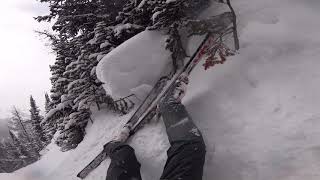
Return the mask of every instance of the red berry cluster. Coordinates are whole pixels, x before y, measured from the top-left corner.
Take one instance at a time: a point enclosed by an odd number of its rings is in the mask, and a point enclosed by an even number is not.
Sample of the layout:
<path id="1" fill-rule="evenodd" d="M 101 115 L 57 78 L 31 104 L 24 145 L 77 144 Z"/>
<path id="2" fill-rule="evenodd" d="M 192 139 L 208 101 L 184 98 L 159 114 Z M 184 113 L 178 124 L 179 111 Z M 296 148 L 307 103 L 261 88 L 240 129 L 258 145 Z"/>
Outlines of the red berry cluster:
<path id="1" fill-rule="evenodd" d="M 216 65 L 217 64 L 222 64 L 227 60 L 225 59 L 229 56 L 235 55 L 234 54 L 229 48 L 222 44 L 220 44 L 214 47 L 209 50 L 208 51 L 208 57 L 206 59 L 204 64 L 203 65 L 205 70 L 207 70 L 212 67 Z"/>

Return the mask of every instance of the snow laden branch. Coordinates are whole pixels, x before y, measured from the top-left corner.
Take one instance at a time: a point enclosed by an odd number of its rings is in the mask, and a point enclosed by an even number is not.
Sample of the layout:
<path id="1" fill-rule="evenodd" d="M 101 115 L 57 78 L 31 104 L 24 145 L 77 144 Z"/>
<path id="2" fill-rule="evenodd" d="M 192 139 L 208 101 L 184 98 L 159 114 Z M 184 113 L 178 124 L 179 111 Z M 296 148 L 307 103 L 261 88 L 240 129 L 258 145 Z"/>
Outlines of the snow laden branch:
<path id="1" fill-rule="evenodd" d="M 213 34 L 220 34 L 228 31 L 228 28 L 233 21 L 233 16 L 231 12 L 225 12 L 225 13 L 202 20 L 189 20 L 186 24 L 185 26 L 187 27 L 188 36 L 198 35 L 202 35 L 207 33 L 209 32 Z"/>
<path id="2" fill-rule="evenodd" d="M 233 16 L 233 31 L 234 39 L 235 49 L 238 50 L 240 49 L 240 45 L 238 36 L 237 27 L 237 19 L 234 9 L 231 4 L 230 0 L 227 0 L 228 7 L 229 7 Z"/>
<path id="3" fill-rule="evenodd" d="M 235 50 L 239 50 L 240 49 L 240 45 L 239 40 L 237 28 L 237 17 L 234 9 L 232 5 L 230 0 L 217 0 L 217 2 L 227 4 L 231 12 L 233 17 L 232 22 L 233 26 L 232 27 L 233 31 L 234 41 Z"/>

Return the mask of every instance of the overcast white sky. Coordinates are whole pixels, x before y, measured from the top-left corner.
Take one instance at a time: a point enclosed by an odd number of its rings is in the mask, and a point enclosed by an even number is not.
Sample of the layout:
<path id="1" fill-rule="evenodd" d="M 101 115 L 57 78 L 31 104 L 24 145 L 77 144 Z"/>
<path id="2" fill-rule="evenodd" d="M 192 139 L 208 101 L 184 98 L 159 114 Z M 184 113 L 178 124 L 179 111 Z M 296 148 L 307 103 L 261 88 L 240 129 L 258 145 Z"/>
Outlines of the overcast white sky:
<path id="1" fill-rule="evenodd" d="M 0 118 L 5 118 L 13 105 L 14 105 L 23 110 L 27 110 L 29 107 L 29 96 L 32 94 L 35 98 L 39 106 L 42 108 L 44 103 L 44 93 L 50 89 L 50 85 L 49 76 L 50 78 L 49 64 L 53 64 L 54 57 L 49 48 L 45 46 L 45 42 L 41 40 L 33 30 L 48 29 L 49 27 L 45 25 L 41 25 L 32 18 L 38 15 L 45 14 L 47 10 L 45 7 L 35 0 L 1 0 L 0 13 Z"/>

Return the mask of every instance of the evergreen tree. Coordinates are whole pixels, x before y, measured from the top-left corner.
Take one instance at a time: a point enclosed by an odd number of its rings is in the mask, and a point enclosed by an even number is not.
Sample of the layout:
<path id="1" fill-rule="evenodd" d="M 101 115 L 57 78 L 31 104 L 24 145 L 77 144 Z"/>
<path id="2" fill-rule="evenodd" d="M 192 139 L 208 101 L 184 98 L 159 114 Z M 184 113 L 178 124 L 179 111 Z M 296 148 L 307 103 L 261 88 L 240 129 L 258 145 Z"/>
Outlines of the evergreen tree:
<path id="1" fill-rule="evenodd" d="M 14 146 L 16 150 L 16 152 L 19 157 L 19 159 L 23 159 L 30 156 L 28 152 L 26 151 L 24 146 L 22 145 L 20 141 L 16 135 L 14 135 L 12 131 L 9 131 L 10 136 L 12 140 Z"/>
<path id="2" fill-rule="evenodd" d="M 90 117 L 87 115 L 91 115 L 90 107 L 96 105 L 99 109 L 101 104 L 109 104 L 110 109 L 114 109 L 113 101 L 111 97 L 106 95 L 101 83 L 97 78 L 95 74 L 95 68 L 98 63 L 99 58 L 111 51 L 113 47 L 111 40 L 113 29 L 109 29 L 107 33 L 103 32 L 104 25 L 108 24 L 112 24 L 117 14 L 117 9 L 122 8 L 121 1 L 103 1 L 68 2 L 62 3 L 58 8 L 52 0 L 51 12 L 58 10 L 62 13 L 56 14 L 54 13 L 48 16 L 38 17 L 38 21 L 47 20 L 58 16 L 58 20 L 54 25 L 53 29 L 59 32 L 60 36 L 56 37 L 50 35 L 54 49 L 57 54 L 57 58 L 55 64 L 50 68 L 53 75 L 51 79 L 53 86 L 51 92 L 51 96 L 53 104 L 53 108 L 47 113 L 44 123 L 45 129 L 52 129 L 53 124 L 57 124 L 56 128 L 61 131 L 57 143 L 61 146 L 66 143 L 75 144 L 71 139 L 82 139 L 77 137 L 73 138 L 74 132 L 82 132 L 79 134 L 84 134 L 84 128 Z M 87 22 L 86 27 L 82 26 L 69 26 L 64 24 L 77 24 L 80 22 Z M 75 8 L 70 11 L 70 6 L 66 6 L 69 2 Z M 89 11 L 81 11 L 80 6 L 85 7 Z M 58 29 L 62 23 L 65 30 Z M 100 28 L 95 24 L 100 21 Z M 80 32 L 81 36 L 73 37 Z M 101 32 L 92 33 L 97 29 Z M 63 137 L 71 138 L 65 141 Z M 89 22 L 87 18 L 91 18 Z M 63 36 L 64 40 L 60 40 Z M 92 13 L 96 14 L 93 17 Z M 77 113 L 77 116 L 72 115 Z"/>
<path id="3" fill-rule="evenodd" d="M 32 126 L 33 133 L 32 134 L 36 144 L 38 148 L 38 151 L 42 150 L 45 145 L 46 141 L 45 135 L 41 126 L 40 125 L 41 122 L 43 118 L 40 114 L 40 111 L 36 104 L 36 103 L 32 96 L 30 96 L 30 119 Z"/>
<path id="4" fill-rule="evenodd" d="M 45 113 L 48 113 L 52 108 L 52 103 L 50 98 L 48 94 L 49 93 L 45 93 Z"/>
<path id="5" fill-rule="evenodd" d="M 17 169 L 18 165 L 17 167 L 16 160 L 18 160 L 20 157 L 20 155 L 16 148 L 13 144 L 12 140 L 8 139 L 4 139 L 3 141 L 2 139 L 1 145 L 3 150 L 3 154 L 0 154 L 2 160 L 0 161 L 4 170 L 7 172 L 11 172 Z"/>
<path id="6" fill-rule="evenodd" d="M 56 53 L 57 57 L 54 65 L 49 66 L 52 74 L 51 81 L 52 86 L 51 91 L 51 104 L 50 111 L 47 112 L 45 118 L 42 123 L 44 127 L 46 134 L 48 142 L 50 141 L 57 130 L 64 130 L 63 124 L 65 117 L 70 114 L 72 105 L 72 101 L 66 98 L 67 96 L 67 88 L 69 80 L 64 74 L 66 68 L 72 61 L 72 60 L 76 58 L 75 54 L 76 52 L 71 42 L 61 35 L 57 37 L 49 34 L 44 34 L 49 37 L 52 43 L 53 49 Z"/>
<path id="7" fill-rule="evenodd" d="M 0 143 L 0 173 L 8 173 L 8 169 L 6 168 L 7 166 L 6 161 L 2 160 L 5 159 L 6 159 L 7 150 L 2 140 Z"/>
<path id="8" fill-rule="evenodd" d="M 12 117 L 11 117 L 9 122 L 9 126 L 8 126 L 11 133 L 15 134 L 15 136 L 20 142 L 24 147 L 25 151 L 27 151 L 30 156 L 37 159 L 39 156 L 39 149 L 35 148 L 36 146 L 30 135 L 31 133 L 28 132 L 26 127 L 25 124 L 25 119 L 24 119 L 22 114 L 18 109 L 14 107 L 12 111 Z"/>
<path id="9" fill-rule="evenodd" d="M 2 139 L 1 144 L 2 149 L 4 150 L 2 155 L 2 158 L 7 159 L 15 159 L 19 158 L 19 154 L 17 153 L 16 149 L 12 144 L 10 139 Z"/>
<path id="10" fill-rule="evenodd" d="M 36 161 L 37 159 L 33 157 L 31 157 L 29 153 L 26 150 L 24 146 L 20 141 L 16 135 L 13 134 L 15 133 L 10 132 L 11 138 L 3 139 L 0 144 L 0 173 L 2 169 L 5 173 L 10 173 L 16 170 L 26 166 Z"/>
<path id="11" fill-rule="evenodd" d="M 46 120 L 48 121 L 41 122 L 41 126 L 43 130 L 44 136 L 45 134 L 46 144 L 48 144 L 52 141 L 51 140 L 56 132 L 57 128 L 56 129 L 56 124 L 54 120 Z M 53 108 L 53 103 L 50 98 L 48 94 L 46 92 L 45 94 L 45 113 L 48 114 Z"/>

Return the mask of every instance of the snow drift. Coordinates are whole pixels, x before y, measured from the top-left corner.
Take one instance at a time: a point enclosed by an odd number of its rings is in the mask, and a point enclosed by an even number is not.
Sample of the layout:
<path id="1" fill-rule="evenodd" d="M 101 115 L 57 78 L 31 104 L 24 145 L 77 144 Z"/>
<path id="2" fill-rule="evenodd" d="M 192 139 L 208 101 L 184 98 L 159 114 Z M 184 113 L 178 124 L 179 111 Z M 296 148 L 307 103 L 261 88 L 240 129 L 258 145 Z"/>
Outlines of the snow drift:
<path id="1" fill-rule="evenodd" d="M 147 85 L 153 86 L 166 66 L 171 62 L 170 52 L 165 49 L 165 42 L 166 36 L 160 32 L 154 31 L 145 31 L 135 36 L 119 46 L 108 54 L 102 59 L 97 67 L 97 75 L 100 80 L 105 83 L 106 90 L 114 97 L 123 97 L 137 91 L 136 88 L 140 89 Z"/>

